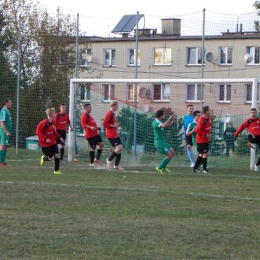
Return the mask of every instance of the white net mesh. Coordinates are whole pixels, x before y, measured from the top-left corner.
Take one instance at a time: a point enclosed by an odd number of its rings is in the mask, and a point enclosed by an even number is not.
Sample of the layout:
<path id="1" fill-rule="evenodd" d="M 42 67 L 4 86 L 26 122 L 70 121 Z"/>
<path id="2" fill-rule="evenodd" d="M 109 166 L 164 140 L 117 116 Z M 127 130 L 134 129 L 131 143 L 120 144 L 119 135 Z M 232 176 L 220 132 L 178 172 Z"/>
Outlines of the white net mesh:
<path id="1" fill-rule="evenodd" d="M 186 108 L 188 104 L 193 104 L 195 110 L 201 110 L 204 105 L 210 106 L 213 124 L 211 136 L 209 161 L 213 164 L 219 164 L 225 167 L 242 167 L 237 165 L 237 158 L 240 158 L 243 166 L 248 168 L 250 157 L 250 150 L 246 145 L 247 141 L 247 137 L 246 133 L 241 134 L 234 144 L 235 149 L 227 152 L 227 145 L 223 137 L 228 123 L 232 122 L 235 128 L 239 126 L 249 115 L 249 111 L 251 107 L 256 107 L 257 98 L 256 91 L 258 83 L 256 79 L 208 79 L 198 80 L 174 79 L 170 80 L 160 79 L 141 79 L 137 80 L 129 79 L 72 79 L 71 82 L 70 116 L 78 127 L 76 136 L 71 134 L 69 140 L 69 160 L 72 160 L 75 152 L 85 154 L 87 147 L 87 143 L 83 135 L 83 131 L 79 125 L 79 118 L 85 103 L 91 103 L 92 107 L 92 115 L 97 123 L 101 126 L 105 114 L 109 109 L 109 104 L 111 100 L 116 100 L 120 103 L 118 111 L 116 115 L 118 120 L 121 124 L 119 131 L 125 153 L 123 155 L 125 163 L 144 164 L 150 164 L 154 162 L 154 157 L 157 153 L 153 144 L 153 136 L 151 124 L 155 113 L 158 109 L 164 109 L 166 117 L 173 112 L 179 117 L 183 116 L 186 112 Z M 175 163 L 184 166 L 188 164 L 184 139 L 183 129 L 178 129 L 177 125 L 173 125 L 171 129 L 165 132 L 165 138 L 171 144 L 175 151 L 176 155 Z M 105 143 L 105 147 L 112 149 L 109 143 L 104 137 Z M 254 153 L 251 157 L 252 163 L 254 162 Z"/>

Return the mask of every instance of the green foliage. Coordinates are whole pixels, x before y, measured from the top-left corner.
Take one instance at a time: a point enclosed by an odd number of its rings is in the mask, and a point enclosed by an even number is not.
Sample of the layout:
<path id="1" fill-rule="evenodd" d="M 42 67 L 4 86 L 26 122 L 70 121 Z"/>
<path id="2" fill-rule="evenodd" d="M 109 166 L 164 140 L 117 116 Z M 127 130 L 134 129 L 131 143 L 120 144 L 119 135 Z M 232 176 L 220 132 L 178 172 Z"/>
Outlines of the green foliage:
<path id="1" fill-rule="evenodd" d="M 142 113 L 142 114 L 137 112 L 135 118 L 135 114 L 134 110 L 129 107 L 125 107 L 120 110 L 118 117 L 117 115 L 117 120 L 121 123 L 122 131 L 126 133 L 127 134 L 127 138 L 125 141 L 125 149 L 130 151 L 134 142 L 134 128 L 136 123 L 136 144 L 139 145 L 144 145 L 145 147 L 145 151 L 148 152 L 155 152 L 155 149 L 153 143 L 153 131 L 151 126 L 152 124 L 153 119 L 152 117 L 148 117 L 147 114 Z"/>
<path id="2" fill-rule="evenodd" d="M 122 127 L 122 131 L 127 133 L 125 140 L 125 144 L 124 148 L 131 151 L 131 148 L 134 143 L 134 124 L 136 124 L 136 145 L 144 145 L 146 152 L 155 152 L 156 150 L 154 146 L 154 136 L 152 127 L 152 123 L 154 119 L 154 117 L 148 114 L 142 113 L 137 112 L 135 118 L 135 111 L 129 107 L 121 109 L 117 118 L 120 123 Z M 183 149 L 180 146 L 182 142 L 182 135 L 177 127 L 177 123 L 170 128 L 165 130 L 165 140 L 172 146 L 176 153 L 177 154 L 181 154 Z M 166 115 L 165 120 L 169 117 Z"/>
<path id="3" fill-rule="evenodd" d="M 260 8 L 260 1 L 255 1 L 253 5 L 254 6 L 257 11 L 258 9 L 258 15 L 260 15 L 260 10 L 259 12 Z M 257 32 L 260 32 L 260 26 L 259 21 L 255 20 L 254 23 L 254 27 Z"/>
<path id="4" fill-rule="evenodd" d="M 21 49 L 20 58 L 20 88 L 19 111 L 19 146 L 24 147 L 26 136 L 34 135 L 36 126 L 45 116 L 44 110 L 48 107 L 58 107 L 62 103 L 68 103 L 69 89 L 69 80 L 74 73 L 75 65 L 75 44 L 70 44 L 75 42 L 76 28 L 76 23 L 71 19 L 70 15 L 63 15 L 58 8 L 55 18 L 51 17 L 39 4 L 35 4 L 29 1 L 19 0 L 13 0 L 11 5 L 7 3 L 10 1 L 4 1 L 0 5 L 2 11 L 0 17 L 0 97 L 10 97 L 13 101 L 13 106 L 12 110 L 14 130 L 16 127 L 16 116 L 15 110 L 17 109 L 16 98 L 17 72 L 18 43 L 17 39 L 18 31 L 18 20 L 20 20 L 20 45 Z"/>
<path id="5" fill-rule="evenodd" d="M 222 149 L 222 142 L 223 140 L 219 138 L 223 135 L 221 134 L 220 133 L 220 122 L 219 122 L 217 117 L 216 116 L 212 116 L 211 118 L 212 124 L 210 140 L 209 149 L 211 155 L 213 156 L 222 155 L 223 150 Z"/>
<path id="6" fill-rule="evenodd" d="M 0 13 L 0 65 L 0 95 L 1 99 L 0 101 L 2 105 L 2 100 L 6 97 L 8 97 L 14 99 L 15 95 L 16 87 L 16 77 L 14 73 L 12 71 L 7 58 L 3 53 L 7 52 L 11 44 L 10 34 L 8 30 L 5 29 L 7 23 L 6 22 L 7 17 L 6 16 L 3 10 L 1 10 Z"/>
<path id="7" fill-rule="evenodd" d="M 236 141 L 238 146 L 237 147 L 236 151 L 237 155 L 250 155 L 250 149 L 247 145 L 248 139 L 247 135 L 241 134 L 240 134 L 237 139 L 237 141 Z"/>

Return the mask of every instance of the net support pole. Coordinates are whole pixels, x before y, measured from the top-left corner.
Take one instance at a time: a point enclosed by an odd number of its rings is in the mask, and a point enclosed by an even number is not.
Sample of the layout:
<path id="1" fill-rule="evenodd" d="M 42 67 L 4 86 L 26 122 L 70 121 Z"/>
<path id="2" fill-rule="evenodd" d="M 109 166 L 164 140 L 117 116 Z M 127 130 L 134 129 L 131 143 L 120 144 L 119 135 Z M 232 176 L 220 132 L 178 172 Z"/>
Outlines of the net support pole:
<path id="1" fill-rule="evenodd" d="M 79 64 L 78 66 L 79 60 L 79 14 L 77 14 L 77 21 L 76 38 L 76 51 L 75 68 L 75 77 L 78 78 L 79 76 Z M 74 137 L 74 153 L 77 154 L 78 152 L 76 139 L 77 135 L 77 118 L 76 114 L 77 108 L 77 95 L 74 94 L 74 103 L 73 103 L 75 107 L 74 108 L 74 120 L 71 120 L 72 123 L 73 121 Z M 75 88 L 74 91 L 75 93 Z"/>
<path id="2" fill-rule="evenodd" d="M 74 112 L 75 88 L 76 83 L 73 83 L 71 79 L 70 81 L 70 100 L 69 113 L 69 117 L 72 123 L 73 121 L 74 123 Z M 68 133 L 68 160 L 70 163 L 73 159 L 74 145 L 73 145 L 75 142 L 75 137 L 74 132 L 70 131 Z M 74 131 L 76 131 L 76 127 L 74 127 Z"/>
<path id="3" fill-rule="evenodd" d="M 19 138 L 19 115 L 20 107 L 19 103 L 20 97 L 20 66 L 21 48 L 21 31 L 20 18 L 19 16 L 18 25 L 18 48 L 17 53 L 18 51 L 17 58 L 17 103 L 16 120 L 16 154 L 18 154 L 18 150 L 19 142 L 18 144 Z"/>
<path id="4" fill-rule="evenodd" d="M 204 58 L 205 54 L 205 7 L 203 10 L 203 17 L 202 34 L 202 51 L 201 56 L 202 60 L 201 65 L 201 79 L 204 79 L 204 72 L 205 60 L 205 56 Z M 201 83 L 200 93 L 201 101 L 201 109 L 202 111 L 203 103 L 203 93 L 204 85 L 205 84 Z"/>
<path id="5" fill-rule="evenodd" d="M 137 143 L 136 145 L 136 137 L 137 127 L 136 123 L 137 113 L 137 84 L 135 84 L 134 87 L 134 98 L 135 102 L 134 111 L 134 139 L 133 143 L 134 147 L 134 155 L 138 154 L 136 152 Z M 136 36 L 135 49 L 136 47 L 135 54 L 135 79 L 139 78 L 138 77 L 138 39 L 139 29 L 138 25 L 139 17 L 139 13 L 137 10 L 136 23 Z"/>
<path id="6" fill-rule="evenodd" d="M 258 82 L 256 78 L 255 78 L 252 83 L 252 108 L 257 108 L 257 88 Z M 250 156 L 251 154 L 250 159 L 250 169 L 253 170 L 254 170 L 255 160 L 256 149 L 252 149 L 251 147 Z"/>

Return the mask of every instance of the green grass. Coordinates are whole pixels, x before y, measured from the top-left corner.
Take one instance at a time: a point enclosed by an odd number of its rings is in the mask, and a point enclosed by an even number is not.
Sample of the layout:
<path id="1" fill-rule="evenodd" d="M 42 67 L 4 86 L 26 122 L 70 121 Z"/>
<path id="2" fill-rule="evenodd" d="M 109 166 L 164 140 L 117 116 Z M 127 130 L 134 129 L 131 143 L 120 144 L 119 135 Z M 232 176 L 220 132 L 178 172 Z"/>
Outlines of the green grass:
<path id="1" fill-rule="evenodd" d="M 90 168 L 82 153 L 78 163 L 61 163 L 62 175 L 53 175 L 53 163 L 49 162 L 40 168 L 39 159 L 42 153 L 22 150 L 16 156 L 11 148 L 7 155 L 9 167 L 0 169 L 0 259 L 17 259 L 21 260 L 50 259 L 121 260 L 132 259 L 136 260 L 211 259 L 232 259 L 236 260 L 259 259 L 260 251 L 259 243 L 260 239 L 260 177 L 259 173 L 249 170 L 247 165 L 238 169 L 216 167 L 216 163 L 211 158 L 209 174 L 196 174 L 186 167 L 174 166 L 174 161 L 169 165 L 172 173 L 160 175 L 154 171 L 154 165 L 162 158 L 155 156 L 150 166 L 132 166 L 128 164 L 122 172 Z"/>

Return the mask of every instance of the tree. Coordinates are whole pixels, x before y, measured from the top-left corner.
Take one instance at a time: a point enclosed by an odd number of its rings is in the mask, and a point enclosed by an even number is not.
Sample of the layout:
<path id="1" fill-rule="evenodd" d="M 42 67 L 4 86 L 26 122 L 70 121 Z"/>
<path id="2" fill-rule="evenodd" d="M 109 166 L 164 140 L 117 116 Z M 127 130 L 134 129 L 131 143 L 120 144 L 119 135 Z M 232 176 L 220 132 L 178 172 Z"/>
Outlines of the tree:
<path id="1" fill-rule="evenodd" d="M 152 127 L 152 123 L 154 119 L 154 117 L 149 116 L 145 113 L 136 113 L 136 117 L 134 117 L 134 111 L 129 107 L 125 108 L 125 107 L 120 110 L 117 120 L 121 123 L 122 131 L 127 134 L 127 138 L 126 143 L 124 147 L 127 150 L 131 150 L 131 148 L 134 143 L 134 124 L 136 124 L 136 145 L 144 145 L 146 152 L 152 152 L 152 153 L 156 152 L 154 145 L 154 136 Z M 180 131 L 177 127 L 177 123 L 167 130 L 165 130 L 165 140 L 172 146 L 176 153 L 176 154 L 180 154 L 181 152 L 180 146 L 182 142 L 182 139 Z M 171 109 L 162 108 L 165 112 L 165 121 L 167 118 L 172 113 Z M 134 118 L 136 119 L 135 123 L 134 120 Z"/>
<path id="2" fill-rule="evenodd" d="M 18 43 L 17 39 L 18 31 L 18 22 L 20 19 L 20 28 L 21 40 L 20 45 L 21 49 L 20 58 L 21 62 L 20 73 L 20 114 L 19 119 L 22 126 L 22 130 L 19 134 L 20 138 L 19 143 L 23 145 L 26 137 L 35 134 L 35 129 L 38 122 L 45 116 L 44 112 L 46 108 L 51 106 L 56 107 L 61 103 L 68 103 L 69 81 L 74 72 L 75 65 L 75 44 L 71 44 L 72 40 L 75 42 L 76 28 L 76 21 L 73 20 L 70 15 L 63 15 L 58 8 L 56 13 L 56 17 L 51 17 L 38 3 L 34 4 L 30 1 L 22 0 L 5 0 L 0 6 L 3 11 L 3 19 L 6 23 L 2 23 L 1 31 L 1 35 L 9 43 L 4 45 L 0 52 L 1 71 L 0 72 L 0 85 L 2 80 L 8 80 L 12 87 L 5 90 L 1 87 L 1 94 L 8 92 L 7 90 L 13 89 L 16 85 L 13 80 L 17 75 L 18 70 L 17 66 L 18 48 Z M 5 77 L 1 77 L 2 67 L 5 72 Z M 14 99 L 16 93 L 12 93 L 11 99 Z M 12 121 L 15 122 L 15 114 Z M 66 56 L 66 61 L 63 60 Z"/>
<path id="3" fill-rule="evenodd" d="M 6 51 L 7 52 L 8 48 L 11 43 L 12 42 L 10 37 L 11 35 L 9 31 L 5 29 L 6 23 L 5 16 L 3 11 L 0 11 L 0 66 L 0 96 L 3 100 L 6 97 L 14 97 L 16 88 L 15 89 L 16 81 L 16 77 L 12 72 L 7 59 L 5 56 Z"/>
<path id="4" fill-rule="evenodd" d="M 254 27 L 257 32 L 260 32 L 260 26 L 259 21 L 255 20 L 254 23 Z M 260 10 L 260 1 L 255 1 L 253 5 L 256 9 L 257 10 Z M 256 14 L 260 15 L 260 11 L 258 11 L 258 13 Z"/>
<path id="5" fill-rule="evenodd" d="M 147 116 L 147 114 L 142 113 L 136 113 L 136 117 L 134 115 L 135 112 L 129 107 L 125 108 L 125 107 L 120 110 L 117 120 L 121 123 L 122 131 L 122 132 L 127 133 L 127 140 L 126 140 L 124 148 L 127 150 L 131 151 L 132 147 L 133 144 L 134 146 L 134 124 L 136 124 L 136 144 L 139 145 L 144 145 L 146 153 L 147 152 L 155 152 L 155 149 L 153 143 L 153 133 L 151 125 L 152 125 L 153 118 Z M 135 122 L 133 118 L 137 118 Z"/>

